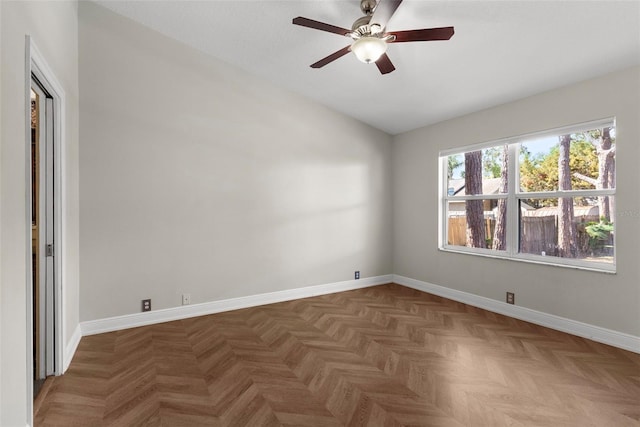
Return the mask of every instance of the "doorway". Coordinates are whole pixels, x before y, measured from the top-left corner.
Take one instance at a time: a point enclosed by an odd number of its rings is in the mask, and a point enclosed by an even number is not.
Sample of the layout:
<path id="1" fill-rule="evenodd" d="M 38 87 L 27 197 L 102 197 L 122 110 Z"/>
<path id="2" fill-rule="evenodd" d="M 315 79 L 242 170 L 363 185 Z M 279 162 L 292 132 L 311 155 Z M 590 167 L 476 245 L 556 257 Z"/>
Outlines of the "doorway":
<path id="1" fill-rule="evenodd" d="M 33 398 L 37 396 L 47 377 L 54 375 L 56 363 L 55 356 L 55 319 L 55 282 L 54 247 L 55 243 L 54 224 L 54 206 L 55 202 L 54 181 L 54 99 L 35 75 L 31 75 L 31 214 L 32 256 L 32 328 L 33 362 Z"/>

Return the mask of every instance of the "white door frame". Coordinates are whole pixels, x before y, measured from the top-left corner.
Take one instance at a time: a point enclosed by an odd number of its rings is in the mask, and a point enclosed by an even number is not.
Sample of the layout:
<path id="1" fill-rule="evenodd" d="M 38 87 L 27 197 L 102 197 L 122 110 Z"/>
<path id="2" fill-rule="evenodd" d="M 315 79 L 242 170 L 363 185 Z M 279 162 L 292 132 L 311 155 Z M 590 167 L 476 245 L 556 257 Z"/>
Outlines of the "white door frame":
<path id="1" fill-rule="evenodd" d="M 27 418 L 31 425 L 33 420 L 33 351 L 32 338 L 33 334 L 32 279 L 32 240 L 31 221 L 32 215 L 31 190 L 31 95 L 32 75 L 34 75 L 52 97 L 53 117 L 53 176 L 54 210 L 53 230 L 56 240 L 53 250 L 54 292 L 55 297 L 53 303 L 54 319 L 54 353 L 55 364 L 52 368 L 55 375 L 62 375 L 65 364 L 64 355 L 65 331 L 64 311 L 65 289 L 63 285 L 66 274 L 63 260 L 65 244 L 66 215 L 65 172 L 66 145 L 65 112 L 66 99 L 64 90 L 32 39 L 27 35 L 25 39 L 25 149 L 26 171 L 26 214 L 27 233 L 26 240 L 27 254 L 26 261 L 27 268 L 26 281 L 27 331 L 26 335 L 27 359 Z"/>
<path id="2" fill-rule="evenodd" d="M 55 244 L 53 203 L 55 203 L 53 190 L 54 122 L 54 112 L 53 99 L 36 78 L 32 77 L 31 90 L 37 94 L 38 106 L 38 130 L 37 140 L 39 157 L 37 166 L 39 170 L 38 213 L 39 220 L 37 229 L 38 239 L 38 283 L 34 284 L 34 289 L 38 289 L 39 301 L 35 304 L 39 311 L 39 353 L 38 379 L 44 379 L 48 376 L 55 374 L 54 360 L 55 330 L 54 308 L 55 294 L 55 277 L 54 258 L 47 255 L 47 244 Z"/>

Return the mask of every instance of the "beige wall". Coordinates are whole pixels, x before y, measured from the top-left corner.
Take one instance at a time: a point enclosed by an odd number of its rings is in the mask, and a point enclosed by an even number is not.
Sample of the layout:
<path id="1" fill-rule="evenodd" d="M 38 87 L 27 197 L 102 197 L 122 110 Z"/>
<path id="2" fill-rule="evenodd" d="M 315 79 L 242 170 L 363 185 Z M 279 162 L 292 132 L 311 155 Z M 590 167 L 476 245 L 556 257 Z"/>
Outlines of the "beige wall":
<path id="1" fill-rule="evenodd" d="M 404 276 L 502 301 L 506 291 L 515 292 L 518 305 L 640 337 L 640 265 L 638 258 L 640 242 L 640 175 L 637 168 L 640 155 L 640 68 L 633 68 L 619 72 L 399 135 L 394 140 L 392 154 L 394 222 L 394 273 Z M 440 150 L 493 140 L 612 116 L 617 117 L 617 242 L 617 274 L 613 275 L 438 251 L 438 154 Z"/>
<path id="2" fill-rule="evenodd" d="M 254 77 L 241 70 L 207 56 L 94 4 L 80 4 L 81 167 L 81 317 L 83 321 L 140 312 L 140 299 L 151 298 L 154 309 L 180 306 L 182 293 L 191 293 L 192 304 L 353 279 L 355 269 L 365 277 L 391 273 L 391 224 L 390 137 L 384 133 Z"/>
<path id="3" fill-rule="evenodd" d="M 25 283 L 27 275 L 27 232 L 30 225 L 26 213 L 26 178 L 28 162 L 25 128 L 25 35 L 30 34 L 66 93 L 66 165 L 65 180 L 66 204 L 65 235 L 66 245 L 64 255 L 65 329 L 63 333 L 64 346 L 79 323 L 78 316 L 78 119 L 77 3 L 73 2 L 17 2 L 1 1 L 0 6 L 1 13 L 0 40 L 1 61 L 0 70 L 2 94 L 1 100 L 0 149 L 1 166 L 0 171 L 1 194 L 0 217 L 0 352 L 0 426 L 26 425 L 29 421 L 27 387 L 27 343 L 31 338 L 27 332 L 26 314 L 27 298 Z"/>

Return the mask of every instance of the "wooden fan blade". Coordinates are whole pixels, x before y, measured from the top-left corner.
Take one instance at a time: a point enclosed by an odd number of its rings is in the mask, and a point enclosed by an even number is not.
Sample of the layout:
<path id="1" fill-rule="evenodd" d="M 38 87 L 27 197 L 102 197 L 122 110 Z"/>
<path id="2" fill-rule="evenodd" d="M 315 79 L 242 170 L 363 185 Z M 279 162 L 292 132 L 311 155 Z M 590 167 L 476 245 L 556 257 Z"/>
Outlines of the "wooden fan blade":
<path id="1" fill-rule="evenodd" d="M 387 74 L 395 70 L 395 68 L 393 64 L 386 53 L 384 53 L 376 62 L 376 64 L 381 74 Z"/>
<path id="2" fill-rule="evenodd" d="M 328 64 L 345 55 L 350 52 L 350 48 L 351 46 L 349 45 L 344 48 L 339 50 L 332 54 L 322 59 L 311 65 L 311 68 L 320 68 Z"/>
<path id="3" fill-rule="evenodd" d="M 302 26 L 323 31 L 329 32 L 341 35 L 345 35 L 351 32 L 350 30 L 310 19 L 302 17 L 295 17 L 292 22 L 293 24 Z"/>
<path id="4" fill-rule="evenodd" d="M 377 4 L 372 17 L 369 23 L 372 24 L 378 24 L 384 29 L 390 19 L 402 2 L 404 0 L 379 0 Z"/>
<path id="5" fill-rule="evenodd" d="M 391 32 L 387 33 L 395 36 L 395 40 L 390 40 L 389 43 L 424 41 L 441 40 L 449 40 L 454 34 L 454 27 L 444 27 L 440 28 L 436 28 L 413 30 Z"/>

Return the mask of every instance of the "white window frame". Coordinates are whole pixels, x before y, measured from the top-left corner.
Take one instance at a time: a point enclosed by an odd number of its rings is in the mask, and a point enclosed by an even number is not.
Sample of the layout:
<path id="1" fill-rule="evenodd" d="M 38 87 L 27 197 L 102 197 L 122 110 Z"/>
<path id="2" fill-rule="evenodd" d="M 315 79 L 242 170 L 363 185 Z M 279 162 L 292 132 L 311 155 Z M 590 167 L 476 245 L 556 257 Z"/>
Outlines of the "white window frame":
<path id="1" fill-rule="evenodd" d="M 519 201 L 524 199 L 543 198 L 616 196 L 616 189 L 597 189 L 539 192 L 524 192 L 519 190 L 520 175 L 519 158 L 521 144 L 532 139 L 575 133 L 616 125 L 615 117 L 602 119 L 531 133 L 440 151 L 439 156 L 439 249 L 443 251 L 468 254 L 555 266 L 581 269 L 616 274 L 617 238 L 614 237 L 613 247 L 614 258 L 613 263 L 606 263 L 525 253 L 519 253 L 519 234 L 520 222 Z M 453 201 L 480 200 L 507 199 L 507 224 L 506 251 L 453 245 L 448 245 L 448 202 Z M 448 196 L 447 157 L 451 155 L 462 155 L 467 152 L 502 146 L 508 143 L 508 192 L 504 194 L 464 195 Z M 613 227 L 618 227 L 615 219 Z M 616 158 L 618 153 L 616 147 Z"/>

